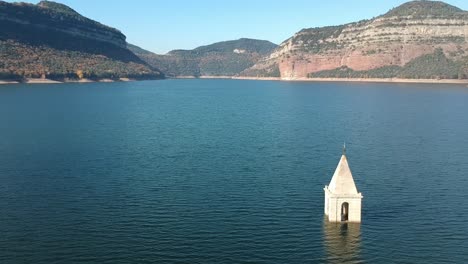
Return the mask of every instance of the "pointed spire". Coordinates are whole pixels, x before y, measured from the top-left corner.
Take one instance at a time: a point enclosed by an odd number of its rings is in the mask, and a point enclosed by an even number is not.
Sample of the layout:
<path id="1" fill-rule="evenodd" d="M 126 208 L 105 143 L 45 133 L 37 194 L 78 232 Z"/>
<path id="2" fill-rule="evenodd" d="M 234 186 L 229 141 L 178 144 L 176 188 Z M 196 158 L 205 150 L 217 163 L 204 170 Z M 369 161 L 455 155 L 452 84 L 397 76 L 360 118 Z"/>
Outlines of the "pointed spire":
<path id="1" fill-rule="evenodd" d="M 346 143 L 343 146 L 343 154 L 333 176 L 331 181 L 329 185 L 329 189 L 332 193 L 339 194 L 358 194 L 357 188 L 356 188 L 352 174 L 347 160 L 346 153 Z"/>

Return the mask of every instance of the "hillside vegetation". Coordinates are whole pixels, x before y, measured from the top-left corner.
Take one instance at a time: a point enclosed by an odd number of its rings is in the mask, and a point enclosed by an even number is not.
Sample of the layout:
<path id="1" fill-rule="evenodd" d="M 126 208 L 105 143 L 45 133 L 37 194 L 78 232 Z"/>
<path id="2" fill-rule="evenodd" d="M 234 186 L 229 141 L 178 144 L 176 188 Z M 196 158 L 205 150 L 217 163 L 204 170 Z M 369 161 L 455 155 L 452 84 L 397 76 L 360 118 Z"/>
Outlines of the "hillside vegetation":
<path id="1" fill-rule="evenodd" d="M 261 58 L 267 55 L 275 49 L 277 45 L 267 41 L 250 39 L 243 39 L 221 42 L 199 47 L 192 50 L 174 50 L 165 55 L 159 55 L 151 53 L 135 46 L 128 46 L 132 51 L 149 64 L 160 68 L 168 76 L 176 77 L 177 76 L 191 76 L 195 77 L 204 76 L 233 76 L 237 75 L 244 70 L 252 66 Z"/>
<path id="2" fill-rule="evenodd" d="M 387 66 L 365 71 L 355 71 L 345 66 L 332 70 L 322 71 L 309 74 L 310 78 L 381 78 L 395 78 L 418 79 L 466 79 L 468 76 L 468 72 L 462 67 L 466 66 L 460 61 L 456 62 L 447 58 L 441 49 L 437 49 L 433 54 L 424 55 L 413 60 L 404 66 Z M 466 57 L 464 61 L 468 61 Z"/>
<path id="3" fill-rule="evenodd" d="M 0 78 L 7 79 L 39 78 L 62 79 L 78 79 L 83 78 L 96 79 L 109 78 L 113 79 L 126 78 L 150 79 L 157 78 L 162 78 L 163 74 L 155 67 L 148 65 L 126 47 L 126 37 L 119 31 L 82 16 L 67 6 L 58 3 L 47 1 L 42 1 L 36 5 L 24 3 L 12 3 L 0 2 Z"/>
<path id="4" fill-rule="evenodd" d="M 468 12 L 454 6 L 438 1 L 412 1 L 394 8 L 385 14 L 369 19 L 343 25 L 303 29 L 284 42 L 268 56 L 260 60 L 253 66 L 243 71 L 240 75 L 258 77 L 280 77 L 289 79 L 309 77 L 384 78 L 396 77 L 407 78 L 445 78 L 450 79 L 467 78 L 468 38 Z"/>
<path id="5" fill-rule="evenodd" d="M 429 18 L 427 17 L 436 18 L 441 18 L 465 16 L 463 10 L 459 8 L 445 3 L 440 1 L 411 1 L 392 9 L 381 17 L 401 17 L 424 18 Z"/>

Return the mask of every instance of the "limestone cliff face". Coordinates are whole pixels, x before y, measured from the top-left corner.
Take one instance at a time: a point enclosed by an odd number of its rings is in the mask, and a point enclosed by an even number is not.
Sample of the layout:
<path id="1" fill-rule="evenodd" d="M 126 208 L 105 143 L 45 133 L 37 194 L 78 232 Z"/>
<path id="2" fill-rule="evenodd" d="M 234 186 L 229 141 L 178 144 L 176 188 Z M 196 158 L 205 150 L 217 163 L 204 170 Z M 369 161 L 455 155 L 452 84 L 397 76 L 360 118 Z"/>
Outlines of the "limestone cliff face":
<path id="1" fill-rule="evenodd" d="M 412 1 L 392 10 L 386 14 L 377 18 L 339 26 L 306 29 L 302 30 L 281 44 L 272 54 L 241 74 L 249 76 L 272 76 L 276 71 L 283 78 L 304 78 L 312 73 L 346 67 L 356 71 L 366 71 L 388 66 L 404 66 L 418 57 L 433 53 L 440 48 L 448 58 L 456 61 L 465 60 L 468 53 L 468 12 L 459 9 L 441 2 L 421 1 Z"/>

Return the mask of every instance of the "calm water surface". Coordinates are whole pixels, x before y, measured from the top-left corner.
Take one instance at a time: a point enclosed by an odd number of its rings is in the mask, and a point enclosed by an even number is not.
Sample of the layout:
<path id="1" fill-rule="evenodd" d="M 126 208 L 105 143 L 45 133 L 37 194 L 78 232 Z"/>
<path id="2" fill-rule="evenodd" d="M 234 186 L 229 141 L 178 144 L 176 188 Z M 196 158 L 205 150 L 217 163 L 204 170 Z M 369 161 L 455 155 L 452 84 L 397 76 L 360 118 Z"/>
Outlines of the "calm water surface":
<path id="1" fill-rule="evenodd" d="M 167 80 L 145 82 L 42 85 L 8 85 L 0 87 L 0 263 L 364 263 L 468 263 L 468 88 L 464 86 L 263 82 L 234 80 Z M 348 157 L 358 188 L 363 194 L 363 224 L 344 226 L 325 223 L 323 216 L 323 186 L 329 182 L 340 157 L 343 140 L 348 144 Z"/>

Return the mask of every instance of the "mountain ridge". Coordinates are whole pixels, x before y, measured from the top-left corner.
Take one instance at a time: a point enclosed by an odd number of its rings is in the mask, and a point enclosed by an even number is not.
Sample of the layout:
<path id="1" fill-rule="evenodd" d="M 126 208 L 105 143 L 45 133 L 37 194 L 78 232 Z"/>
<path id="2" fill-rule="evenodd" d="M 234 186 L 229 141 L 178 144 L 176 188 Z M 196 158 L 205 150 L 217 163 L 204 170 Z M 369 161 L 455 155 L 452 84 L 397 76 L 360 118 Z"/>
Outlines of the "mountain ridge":
<path id="1" fill-rule="evenodd" d="M 455 6 L 446 3 L 441 1 L 432 1 L 421 0 L 417 1 L 412 1 L 404 3 L 397 7 L 393 8 L 380 17 L 402 17 L 406 16 L 419 17 L 425 17 L 429 16 L 434 17 L 446 17 L 448 16 L 459 15 L 465 11 Z"/>
<path id="2" fill-rule="evenodd" d="M 236 40 L 223 41 L 201 46 L 190 50 L 173 50 L 163 55 L 153 53 L 130 44 L 129 48 L 143 60 L 149 64 L 160 68 L 166 75 L 171 77 L 186 76 L 196 77 L 209 76 L 235 76 L 244 70 L 254 65 L 257 61 L 270 53 L 277 45 L 269 41 L 245 38 L 241 38 Z"/>
<path id="3" fill-rule="evenodd" d="M 32 78 L 77 79 L 86 79 L 152 78 L 162 78 L 163 74 L 155 67 L 149 65 L 127 49 L 126 36 L 118 30 L 85 17 L 81 15 L 68 6 L 50 1 L 41 1 L 37 5 L 25 3 L 9 3 L 0 1 L 0 66 L 0 77 L 13 79 Z"/>
<path id="4" fill-rule="evenodd" d="M 328 76 L 335 78 L 337 72 L 346 73 L 351 71 L 339 71 L 344 68 L 351 69 L 353 73 L 342 77 L 346 78 L 354 76 L 355 72 L 361 72 L 360 77 L 369 78 L 377 77 L 374 70 L 379 69 L 378 73 L 379 78 L 465 78 L 468 74 L 468 69 L 465 65 L 468 55 L 468 12 L 440 1 L 412 1 L 395 8 L 384 14 L 371 19 L 335 26 L 303 29 L 282 43 L 276 50 L 253 66 L 240 74 L 241 76 L 256 77 L 303 78 L 317 76 L 326 77 L 328 73 L 334 73 Z M 409 68 L 404 66 L 414 60 L 425 61 L 423 57 L 433 53 L 432 57 L 441 59 L 441 55 L 458 66 L 457 72 L 448 73 L 441 67 L 430 72 L 440 73 L 433 75 L 411 76 L 404 71 Z M 427 70 L 426 65 L 420 64 L 419 71 Z M 442 54 L 436 53 L 437 49 L 442 49 Z M 399 67 L 398 71 L 390 70 Z"/>
<path id="5" fill-rule="evenodd" d="M 371 78 L 468 79 L 468 12 L 457 7 L 440 1 L 419 0 L 407 2 L 371 19 L 366 19 L 346 24 L 302 29 L 278 45 L 268 41 L 246 38 L 218 42 L 188 50 L 176 49 L 162 55 L 151 52 L 127 43 L 125 35 L 119 30 L 83 16 L 67 5 L 50 1 L 41 1 L 37 4 L 0 2 L 0 79 L 46 78 L 59 79 L 153 79 L 164 78 L 164 73 L 170 77 L 199 77 L 214 76 L 294 79 L 313 78 Z"/>

